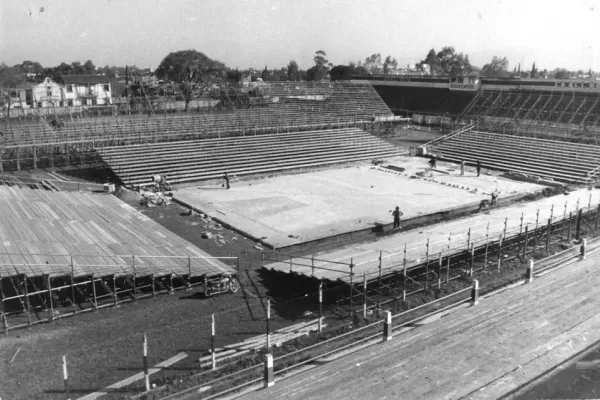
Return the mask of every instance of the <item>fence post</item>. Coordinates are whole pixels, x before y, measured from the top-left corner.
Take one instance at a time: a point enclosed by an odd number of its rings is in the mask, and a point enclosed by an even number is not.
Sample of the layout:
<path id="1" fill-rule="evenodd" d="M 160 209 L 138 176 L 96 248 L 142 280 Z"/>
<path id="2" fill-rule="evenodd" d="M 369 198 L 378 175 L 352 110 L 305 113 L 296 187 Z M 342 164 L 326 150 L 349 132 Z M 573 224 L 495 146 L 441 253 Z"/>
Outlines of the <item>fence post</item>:
<path id="1" fill-rule="evenodd" d="M 499 243 L 497 261 L 497 270 L 499 271 L 501 270 L 502 258 L 502 248 L 503 240 L 502 233 L 499 237 Z"/>
<path id="2" fill-rule="evenodd" d="M 385 311 L 385 316 L 383 330 L 383 342 L 388 341 L 392 339 L 392 315 L 391 311 Z"/>
<path id="3" fill-rule="evenodd" d="M 381 285 L 382 265 L 382 252 L 380 249 L 379 256 L 378 275 L 378 290 L 377 307 L 378 311 L 380 309 L 381 291 Z"/>
<path id="4" fill-rule="evenodd" d="M 442 253 L 441 250 L 439 254 L 438 271 L 438 289 L 442 288 L 441 287 L 441 283 L 442 265 Z"/>
<path id="5" fill-rule="evenodd" d="M 553 203 L 551 207 L 550 220 L 551 220 L 553 219 L 554 205 Z"/>
<path id="6" fill-rule="evenodd" d="M 479 283 L 477 279 L 474 279 L 471 293 L 471 305 L 474 306 L 478 304 L 479 292 Z"/>
<path id="7" fill-rule="evenodd" d="M 551 222 L 552 218 L 549 218 L 548 221 L 547 231 L 546 240 L 546 253 L 548 253 L 549 249 L 549 245 L 551 230 Z"/>
<path id="8" fill-rule="evenodd" d="M 148 350 L 147 337 L 146 333 L 144 333 L 143 338 L 143 364 L 144 372 L 145 392 L 150 391 L 149 371 L 148 370 Z"/>
<path id="9" fill-rule="evenodd" d="M 264 367 L 264 388 L 268 388 L 274 385 L 274 379 L 273 362 L 273 358 L 272 354 L 268 353 L 266 355 Z"/>
<path id="10" fill-rule="evenodd" d="M 189 291 L 192 290 L 191 277 L 192 279 L 191 263 L 191 259 L 189 255 L 187 256 L 188 268 L 188 279 L 186 291 L 187 290 Z M 238 258 L 237 266 L 237 270 L 238 280 L 239 278 L 239 256 Z"/>
<path id="11" fill-rule="evenodd" d="M 528 265 L 526 273 L 527 275 L 527 279 L 528 283 L 532 283 L 533 282 L 534 274 L 534 260 L 532 259 L 530 259 L 529 265 Z"/>
<path id="12" fill-rule="evenodd" d="M 507 222 L 508 218 L 506 216 L 504 223 L 504 227 L 503 236 L 501 236 L 505 239 L 506 238 L 507 226 Z"/>
<path id="13" fill-rule="evenodd" d="M 322 311 L 323 293 L 322 286 L 323 288 L 323 284 L 322 281 L 319 285 L 318 293 L 319 311 L 319 312 L 318 330 L 320 334 L 322 331 L 322 322 L 323 316 Z"/>
<path id="14" fill-rule="evenodd" d="M 576 228 L 576 240 L 578 241 L 580 240 L 581 228 L 582 215 L 583 209 L 579 209 L 577 217 Z"/>
<path id="15" fill-rule="evenodd" d="M 315 267 L 314 260 L 314 255 L 311 255 L 311 274 L 314 278 Z"/>
<path id="16" fill-rule="evenodd" d="M 523 216 L 524 218 L 523 212 L 520 218 L 520 235 L 522 234 L 523 230 Z"/>
<path id="17" fill-rule="evenodd" d="M 214 312 L 211 316 L 211 346 L 212 366 L 212 370 L 216 369 L 216 331 L 215 319 Z"/>
<path id="18" fill-rule="evenodd" d="M 266 348 L 268 352 L 271 346 L 270 323 L 271 306 L 271 302 L 270 299 L 267 299 L 267 303 L 266 324 Z"/>
<path id="19" fill-rule="evenodd" d="M 526 255 L 527 251 L 528 243 L 528 224 L 527 226 L 526 224 L 524 236 L 525 235 L 524 239 L 523 248 L 523 262 L 525 262 Z"/>
<path id="20" fill-rule="evenodd" d="M 406 257 L 407 249 L 407 245 L 406 242 L 404 247 L 403 266 L 403 293 L 402 298 L 403 302 L 406 302 L 406 298 L 407 278 L 407 262 Z"/>
<path id="21" fill-rule="evenodd" d="M 63 355 L 62 359 L 63 375 L 63 379 L 64 389 L 67 399 L 71 400 L 70 399 L 69 392 L 68 375 L 67 364 L 66 355 Z"/>
<path id="22" fill-rule="evenodd" d="M 50 310 L 50 316 L 49 320 L 52 321 L 54 320 L 54 311 L 52 293 L 51 282 L 50 275 L 47 275 L 47 280 L 48 294 Z"/>
<path id="23" fill-rule="evenodd" d="M 366 319 L 367 313 L 367 282 L 366 271 L 364 271 L 363 274 L 363 318 Z"/>
<path id="24" fill-rule="evenodd" d="M 587 240 L 588 239 L 583 239 L 581 246 L 580 252 L 581 254 L 581 260 L 583 260 L 586 258 Z"/>
<path id="25" fill-rule="evenodd" d="M 350 269 L 350 316 L 354 315 L 353 314 L 353 274 L 354 276 L 353 269 L 353 258 L 351 258 Z"/>
<path id="26" fill-rule="evenodd" d="M 471 243 L 470 248 L 470 277 L 472 277 L 474 272 L 474 243 Z"/>
<path id="27" fill-rule="evenodd" d="M 484 269 L 487 267 L 488 257 L 489 237 L 489 222 L 488 222 L 486 230 L 486 242 L 485 246 L 484 265 Z"/>
<path id="28" fill-rule="evenodd" d="M 569 219 L 568 232 L 567 241 L 570 241 L 571 239 L 572 221 L 572 212 L 569 212 Z"/>
<path id="29" fill-rule="evenodd" d="M 425 278 L 426 276 L 425 285 L 425 291 L 427 291 L 428 287 L 429 267 L 429 252 L 430 238 L 427 238 L 426 249 L 426 273 Z"/>

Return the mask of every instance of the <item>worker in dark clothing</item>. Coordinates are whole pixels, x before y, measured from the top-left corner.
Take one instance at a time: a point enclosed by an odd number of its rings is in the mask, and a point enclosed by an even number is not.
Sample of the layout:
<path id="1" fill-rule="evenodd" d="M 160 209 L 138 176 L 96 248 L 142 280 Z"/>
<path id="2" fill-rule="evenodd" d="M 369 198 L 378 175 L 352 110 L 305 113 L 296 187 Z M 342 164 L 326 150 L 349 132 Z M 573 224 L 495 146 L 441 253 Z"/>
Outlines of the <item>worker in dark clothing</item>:
<path id="1" fill-rule="evenodd" d="M 435 156 L 434 158 L 433 155 L 430 159 L 429 163 L 432 169 L 435 169 L 437 167 L 436 162 Z"/>
<path id="2" fill-rule="evenodd" d="M 229 177 L 227 173 L 228 172 L 224 172 L 223 176 L 224 182 L 224 186 L 225 184 L 226 189 L 230 189 Z"/>
<path id="3" fill-rule="evenodd" d="M 491 206 L 496 206 L 497 203 L 498 193 L 494 191 L 494 192 L 491 193 Z"/>
<path id="4" fill-rule="evenodd" d="M 399 208 L 397 205 L 395 209 L 392 213 L 392 214 L 394 218 L 394 222 L 393 229 L 396 229 L 400 227 L 400 218 L 403 214 L 399 209 Z"/>
<path id="5" fill-rule="evenodd" d="M 477 173 L 477 177 L 481 176 L 480 175 L 481 169 L 482 168 L 479 158 L 477 161 L 476 167 Z"/>

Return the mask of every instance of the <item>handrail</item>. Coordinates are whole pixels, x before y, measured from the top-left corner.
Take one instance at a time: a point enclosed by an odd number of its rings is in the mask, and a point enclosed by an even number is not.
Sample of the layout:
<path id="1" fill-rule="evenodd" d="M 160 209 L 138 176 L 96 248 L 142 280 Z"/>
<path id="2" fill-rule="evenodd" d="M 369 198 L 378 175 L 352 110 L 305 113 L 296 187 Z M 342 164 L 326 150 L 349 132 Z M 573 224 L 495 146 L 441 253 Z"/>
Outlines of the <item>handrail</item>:
<path id="1" fill-rule="evenodd" d="M 447 140 L 469 131 L 476 127 L 473 123 L 468 125 L 460 128 L 453 132 L 448 133 L 448 134 L 433 140 L 418 147 L 425 148 L 431 146 L 438 143 L 439 142 Z"/>

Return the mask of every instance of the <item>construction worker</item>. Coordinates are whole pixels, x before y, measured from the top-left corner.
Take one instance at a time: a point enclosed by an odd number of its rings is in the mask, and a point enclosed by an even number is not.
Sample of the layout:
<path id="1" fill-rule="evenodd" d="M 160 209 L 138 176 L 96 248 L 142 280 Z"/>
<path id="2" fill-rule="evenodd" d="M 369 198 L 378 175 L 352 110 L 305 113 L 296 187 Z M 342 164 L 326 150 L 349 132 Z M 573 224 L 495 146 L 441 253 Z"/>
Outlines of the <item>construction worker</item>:
<path id="1" fill-rule="evenodd" d="M 480 160 L 478 159 L 476 164 L 477 176 L 478 177 L 480 176 L 481 168 L 482 168 Z"/>
<path id="2" fill-rule="evenodd" d="M 225 184 L 226 189 L 230 189 L 229 177 L 227 173 L 228 172 L 224 172 L 223 176 L 224 182 L 224 186 Z"/>
<path id="3" fill-rule="evenodd" d="M 393 228 L 394 229 L 398 229 L 400 226 L 400 218 L 403 214 L 399 209 L 399 208 L 397 205 L 395 209 L 392 213 L 394 219 Z"/>
<path id="4" fill-rule="evenodd" d="M 461 160 L 460 167 L 461 165 L 461 176 L 464 176 L 465 168 L 465 160 Z"/>

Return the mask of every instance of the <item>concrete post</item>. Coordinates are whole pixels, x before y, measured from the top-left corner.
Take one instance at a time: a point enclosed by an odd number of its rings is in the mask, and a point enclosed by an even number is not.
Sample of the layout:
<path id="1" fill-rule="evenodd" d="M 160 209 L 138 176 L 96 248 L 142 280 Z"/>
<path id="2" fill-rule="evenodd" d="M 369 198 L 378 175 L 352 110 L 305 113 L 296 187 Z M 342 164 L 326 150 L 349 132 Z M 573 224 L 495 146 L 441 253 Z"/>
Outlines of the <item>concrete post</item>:
<path id="1" fill-rule="evenodd" d="M 264 388 L 268 388 L 274 385 L 274 375 L 273 362 L 273 358 L 272 354 L 266 354 L 266 357 L 264 365 Z"/>
<path id="2" fill-rule="evenodd" d="M 582 260 L 586 259 L 587 241 L 587 239 L 583 239 L 581 246 L 581 251 L 580 249 L 581 256 L 581 260 Z"/>
<path id="3" fill-rule="evenodd" d="M 392 339 L 392 315 L 391 311 L 385 311 L 385 316 L 383 334 L 383 341 L 388 341 Z"/>
<path id="4" fill-rule="evenodd" d="M 530 260 L 529 264 L 527 268 L 527 272 L 526 272 L 528 284 L 533 282 L 534 274 L 534 260 Z"/>
<path id="5" fill-rule="evenodd" d="M 479 283 L 477 279 L 474 279 L 471 293 L 471 305 L 474 306 L 478 304 L 479 290 Z"/>

